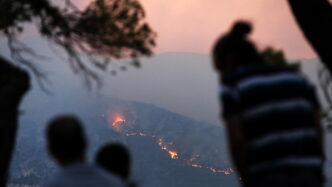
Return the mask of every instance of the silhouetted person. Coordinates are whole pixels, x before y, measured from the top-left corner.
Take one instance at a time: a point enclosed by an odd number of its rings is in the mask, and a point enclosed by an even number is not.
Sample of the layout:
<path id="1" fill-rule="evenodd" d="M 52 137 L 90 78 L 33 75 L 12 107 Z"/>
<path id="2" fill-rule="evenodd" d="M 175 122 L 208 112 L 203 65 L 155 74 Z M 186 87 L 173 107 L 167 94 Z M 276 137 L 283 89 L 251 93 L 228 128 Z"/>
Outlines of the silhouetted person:
<path id="1" fill-rule="evenodd" d="M 124 182 L 128 184 L 129 187 L 134 187 L 138 186 L 134 183 L 130 181 L 131 163 L 130 154 L 126 147 L 120 144 L 112 144 L 112 143 L 104 146 L 99 150 L 96 156 L 95 163 L 100 166 L 109 172 L 114 174 L 120 177 Z"/>
<path id="2" fill-rule="evenodd" d="M 62 116 L 51 120 L 47 129 L 47 140 L 48 148 L 50 153 L 62 168 L 61 172 L 46 186 L 55 187 L 107 187 L 122 187 L 123 183 L 118 178 L 107 173 L 103 170 L 92 164 L 85 163 L 85 153 L 87 144 L 83 128 L 79 120 L 72 116 Z"/>
<path id="3" fill-rule="evenodd" d="M 0 57 L 0 121 L 0 187 L 6 186 L 8 175 L 8 170 L 12 156 L 13 151 L 15 146 L 16 134 L 18 126 L 19 106 L 24 95 L 26 94 L 30 87 L 30 83 L 29 76 L 26 72 L 14 66 L 4 58 Z"/>
<path id="4" fill-rule="evenodd" d="M 324 159 L 323 139 L 322 130 L 319 118 L 320 112 L 314 86 L 298 73 L 290 69 L 277 67 L 265 63 L 260 54 L 253 43 L 246 38 L 251 31 L 251 24 L 244 22 L 237 22 L 233 27 L 230 32 L 217 41 L 213 50 L 214 66 L 220 76 L 221 90 L 221 102 L 223 106 L 222 114 L 226 126 L 231 154 L 235 166 L 242 179 L 244 186 L 267 187 L 289 187 L 322 186 L 323 182 L 322 168 Z"/>
<path id="5" fill-rule="evenodd" d="M 313 47 L 320 57 L 322 61 L 327 67 L 332 74 L 332 55 L 331 51 L 332 45 L 332 7 L 328 0 L 288 0 L 291 7 L 293 13 L 297 21 L 305 36 Z"/>

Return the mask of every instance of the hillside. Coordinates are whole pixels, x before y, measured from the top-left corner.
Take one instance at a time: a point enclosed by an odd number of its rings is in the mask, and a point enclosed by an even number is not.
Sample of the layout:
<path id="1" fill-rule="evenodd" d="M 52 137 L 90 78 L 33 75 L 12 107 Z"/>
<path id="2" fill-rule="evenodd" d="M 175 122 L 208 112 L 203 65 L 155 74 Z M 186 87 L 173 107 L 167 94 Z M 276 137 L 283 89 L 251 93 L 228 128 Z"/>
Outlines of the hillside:
<path id="1" fill-rule="evenodd" d="M 132 153 L 133 161 L 133 178 L 140 183 L 142 187 L 171 186 L 200 186 L 205 185 L 212 186 L 232 186 L 236 185 L 235 176 L 230 168 L 230 164 L 227 158 L 223 135 L 222 128 L 214 125 L 196 121 L 175 113 L 151 105 L 135 102 L 119 101 L 113 102 L 109 106 L 105 100 L 97 102 L 81 111 L 81 118 L 86 124 L 86 130 L 90 142 L 89 155 L 91 161 L 94 154 L 99 147 L 106 142 L 112 141 L 121 142 L 127 145 Z M 16 148 L 15 158 L 12 167 L 12 184 L 30 184 L 30 185 L 41 184 L 55 173 L 58 168 L 46 153 L 44 135 L 44 131 L 45 125 L 38 123 L 38 120 L 30 118 L 23 119 Z M 117 123 L 121 127 L 117 129 L 112 126 L 114 120 L 114 115 L 120 115 L 125 121 Z M 105 103 L 101 106 L 97 103 Z"/>

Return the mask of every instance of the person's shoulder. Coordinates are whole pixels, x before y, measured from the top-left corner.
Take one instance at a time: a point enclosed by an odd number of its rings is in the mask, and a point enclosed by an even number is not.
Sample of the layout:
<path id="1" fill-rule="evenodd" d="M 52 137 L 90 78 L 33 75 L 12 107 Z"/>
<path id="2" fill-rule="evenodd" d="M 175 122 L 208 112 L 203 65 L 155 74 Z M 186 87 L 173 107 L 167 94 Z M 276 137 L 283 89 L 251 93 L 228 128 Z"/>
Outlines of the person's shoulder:
<path id="1" fill-rule="evenodd" d="M 250 70 L 244 72 L 243 74 L 246 74 L 243 76 L 250 77 L 257 77 L 255 76 L 262 77 L 276 77 L 286 79 L 296 79 L 300 80 L 301 79 L 302 81 L 306 80 L 305 76 L 299 71 L 293 68 L 285 66 L 280 66 L 272 64 L 266 63 L 258 63 L 260 64 L 252 65 L 252 66 Z"/>
<path id="2" fill-rule="evenodd" d="M 233 85 L 237 84 L 237 83 L 247 79 L 250 78 L 258 76 L 267 75 L 276 72 L 277 69 L 264 62 L 252 62 L 254 63 L 242 64 L 238 65 L 227 77 L 225 80 L 225 84 Z"/>
<path id="3" fill-rule="evenodd" d="M 65 185 L 67 180 L 66 178 L 67 176 L 63 174 L 63 171 L 61 170 L 57 172 L 54 176 L 50 178 L 46 181 L 44 183 L 43 187 L 57 187 L 64 186 L 64 183 Z"/>
<path id="4" fill-rule="evenodd" d="M 78 186 L 85 187 L 91 186 L 106 187 L 112 186 L 113 187 L 121 187 L 125 186 L 121 181 L 120 179 L 115 176 L 111 174 L 106 173 L 105 171 L 96 166 L 92 164 L 81 164 L 79 165 L 71 166 L 71 167 L 63 169 L 49 181 L 50 182 L 45 185 L 47 187 L 74 187 Z"/>
<path id="5" fill-rule="evenodd" d="M 110 186 L 119 187 L 125 186 L 125 185 L 120 179 L 120 178 L 114 175 L 95 165 L 91 164 L 90 166 L 91 170 L 93 170 L 95 174 L 95 178 L 96 182 L 100 182 L 100 185 L 105 184 Z"/>

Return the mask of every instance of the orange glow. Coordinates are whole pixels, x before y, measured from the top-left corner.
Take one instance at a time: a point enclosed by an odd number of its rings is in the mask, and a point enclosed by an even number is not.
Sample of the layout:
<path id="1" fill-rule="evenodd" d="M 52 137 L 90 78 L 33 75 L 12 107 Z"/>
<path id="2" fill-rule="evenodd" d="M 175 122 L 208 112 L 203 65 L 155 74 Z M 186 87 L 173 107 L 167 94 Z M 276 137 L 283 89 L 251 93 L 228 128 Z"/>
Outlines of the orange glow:
<path id="1" fill-rule="evenodd" d="M 193 167 L 198 168 L 204 168 L 209 170 L 214 173 L 224 173 L 225 175 L 229 175 L 233 173 L 234 171 L 230 168 L 225 169 L 221 170 L 216 169 L 216 168 L 204 166 L 199 164 L 191 163 L 187 163 Z"/>
<path id="2" fill-rule="evenodd" d="M 122 129 L 121 126 L 125 121 L 125 118 L 120 114 L 115 114 L 112 120 L 112 124 L 111 124 L 113 129 L 118 132 L 121 132 Z"/>
<path id="3" fill-rule="evenodd" d="M 198 168 L 202 168 L 202 166 L 197 164 L 193 164 L 190 166 Z"/>
<path id="4" fill-rule="evenodd" d="M 169 150 L 168 152 L 170 155 L 172 159 L 178 159 L 178 155 L 177 152 L 173 151 L 171 151 Z"/>
<path id="5" fill-rule="evenodd" d="M 124 125 L 128 125 L 130 124 L 126 124 L 126 120 L 124 116 L 118 113 L 117 113 L 109 117 L 112 128 L 118 132 L 122 132 L 127 136 L 137 136 L 148 137 L 156 139 L 156 135 L 151 135 L 141 132 L 125 132 L 123 128 Z M 201 156 L 202 155 L 194 154 L 196 155 L 192 155 L 192 156 L 189 160 L 187 159 L 182 158 L 182 160 L 186 162 L 186 164 L 192 167 L 205 169 L 210 171 L 214 173 L 222 173 L 226 175 L 230 175 L 234 172 L 231 168 L 223 169 L 217 169 L 213 167 L 201 165 L 197 163 L 193 163 L 195 162 L 199 162 L 197 161 Z M 158 138 L 156 142 L 161 149 L 168 153 L 169 157 L 172 159 L 179 159 L 179 154 L 174 148 L 174 143 L 165 141 L 163 138 Z"/>
<path id="6" fill-rule="evenodd" d="M 172 159 L 179 159 L 178 153 L 174 150 L 170 150 L 168 146 L 166 145 L 168 144 L 168 145 L 172 145 L 174 143 L 172 142 L 167 143 L 167 144 L 166 144 L 163 139 L 161 137 L 158 141 L 158 145 L 162 148 L 160 149 L 167 151 L 165 152 L 169 152 L 168 153 Z"/>

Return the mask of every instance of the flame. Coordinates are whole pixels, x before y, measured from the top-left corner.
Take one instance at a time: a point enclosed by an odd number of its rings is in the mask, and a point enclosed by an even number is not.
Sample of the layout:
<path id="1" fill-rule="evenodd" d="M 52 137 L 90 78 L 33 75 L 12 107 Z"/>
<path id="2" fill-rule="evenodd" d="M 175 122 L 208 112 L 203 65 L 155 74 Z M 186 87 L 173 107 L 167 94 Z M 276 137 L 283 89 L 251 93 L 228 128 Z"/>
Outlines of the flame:
<path id="1" fill-rule="evenodd" d="M 172 159 L 178 159 L 179 157 L 178 158 L 178 153 L 174 151 L 168 150 L 168 152 Z"/>
<path id="2" fill-rule="evenodd" d="M 169 152 L 168 153 L 172 159 L 179 159 L 178 153 L 174 150 L 172 150 L 167 146 L 169 145 L 173 145 L 173 142 L 165 143 L 165 142 L 161 137 L 158 141 L 158 145 L 162 148 L 160 149 L 167 151 L 165 152 Z"/>
<path id="3" fill-rule="evenodd" d="M 122 129 L 121 126 L 126 120 L 125 119 L 121 114 L 115 114 L 111 120 L 112 123 L 111 124 L 112 128 L 118 132 L 121 132 Z"/>
<path id="4" fill-rule="evenodd" d="M 200 168 L 204 167 L 203 166 L 196 164 L 191 164 L 192 167 Z"/>
<path id="5" fill-rule="evenodd" d="M 126 133 L 122 127 L 128 124 L 125 124 L 126 121 L 123 115 L 122 115 L 118 113 L 116 114 L 111 116 L 110 121 L 112 128 L 118 132 L 122 132 L 127 136 L 140 136 L 147 137 L 156 138 L 156 136 L 143 133 L 144 132 L 128 132 Z M 200 155 L 196 154 L 189 159 L 190 160 L 184 159 L 182 160 L 186 161 L 187 165 L 197 168 L 201 168 L 206 169 L 214 173 L 224 173 L 225 175 L 229 175 L 235 172 L 231 169 L 233 168 L 221 169 L 217 169 L 213 167 L 206 166 L 198 164 L 199 163 L 194 163 L 199 157 L 200 159 Z M 179 159 L 179 155 L 177 151 L 174 148 L 174 143 L 172 142 L 166 142 L 163 138 L 159 138 L 157 141 L 158 146 L 163 150 L 167 152 L 171 159 Z M 220 152 L 216 148 L 215 152 Z"/>
<path id="6" fill-rule="evenodd" d="M 188 160 L 186 160 L 188 165 L 189 165 L 196 168 L 202 168 L 207 169 L 214 173 L 224 173 L 225 175 L 229 175 L 233 173 L 234 172 L 231 168 L 223 169 L 215 169 L 217 168 L 201 165 L 197 163 L 195 163 L 196 160 L 201 157 L 199 154 L 195 154 Z"/>
<path id="7" fill-rule="evenodd" d="M 224 173 L 225 175 L 229 175 L 233 173 L 234 171 L 233 172 L 232 168 L 229 168 L 221 170 L 216 169 L 216 168 L 205 166 L 198 164 L 188 162 L 188 164 L 192 166 L 192 167 L 199 168 L 204 168 L 209 170 L 214 173 Z"/>

